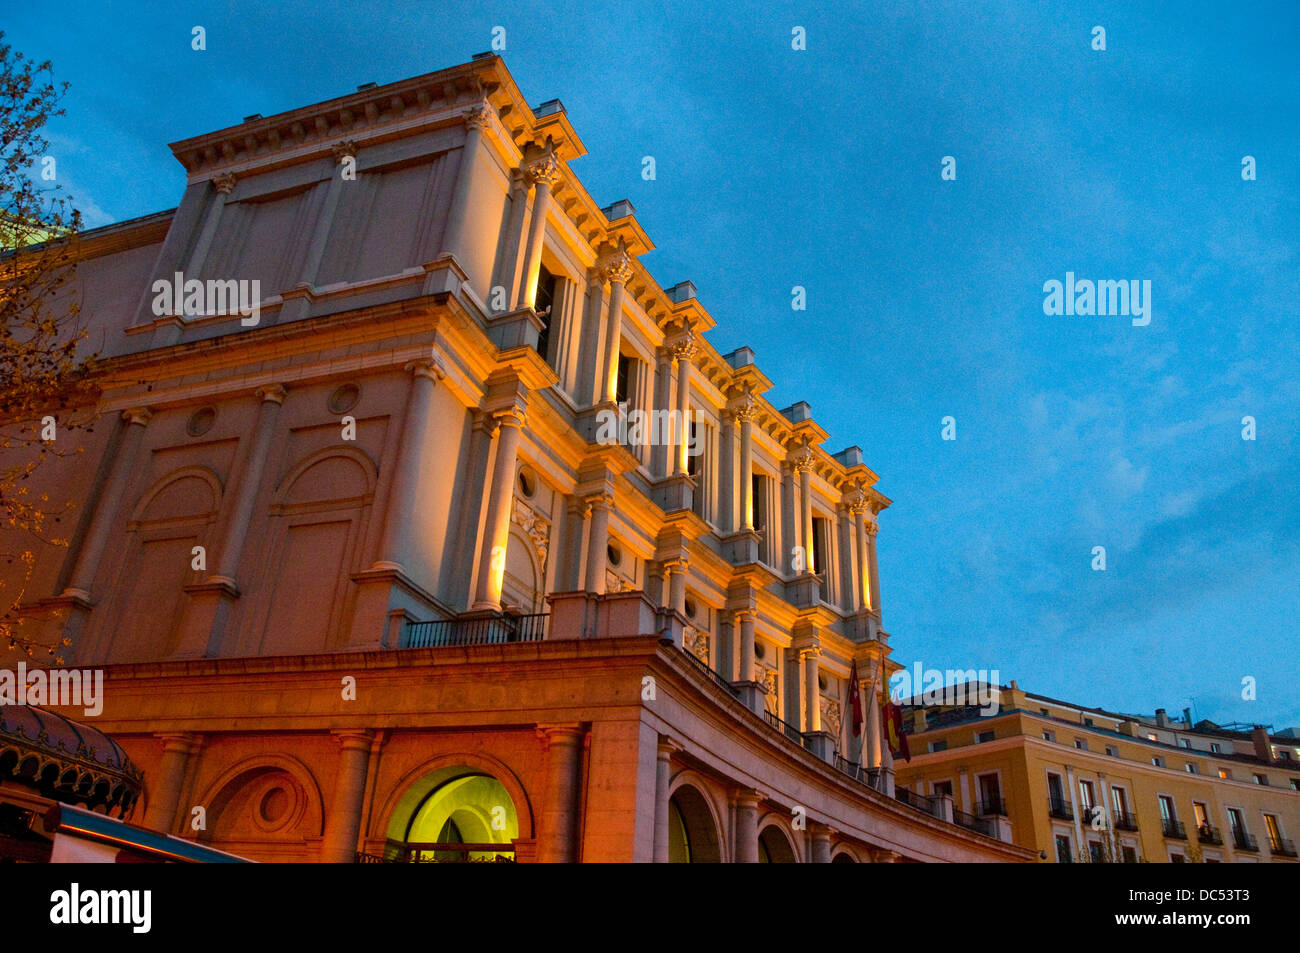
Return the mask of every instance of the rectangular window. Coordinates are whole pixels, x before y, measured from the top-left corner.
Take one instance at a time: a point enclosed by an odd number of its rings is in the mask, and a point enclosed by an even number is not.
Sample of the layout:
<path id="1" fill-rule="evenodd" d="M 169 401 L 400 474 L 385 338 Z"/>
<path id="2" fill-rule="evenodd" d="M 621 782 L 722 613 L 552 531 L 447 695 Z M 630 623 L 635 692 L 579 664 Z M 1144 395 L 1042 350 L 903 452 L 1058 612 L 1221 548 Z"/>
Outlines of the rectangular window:
<path id="1" fill-rule="evenodd" d="M 1129 814 L 1126 790 L 1117 786 L 1112 786 L 1112 797 L 1113 807 L 1117 817 L 1123 817 Z"/>
<path id="2" fill-rule="evenodd" d="M 1275 850 L 1280 846 L 1283 839 L 1282 834 L 1278 820 L 1276 816 L 1269 814 L 1264 814 L 1264 820 L 1271 847 Z"/>
<path id="3" fill-rule="evenodd" d="M 1154 733 L 1147 733 L 1147 739 L 1154 742 L 1158 740 L 1158 736 Z"/>
<path id="4" fill-rule="evenodd" d="M 1211 743 L 1210 747 L 1211 753 L 1220 753 L 1221 749 L 1219 743 Z"/>
<path id="5" fill-rule="evenodd" d="M 1102 845 L 1100 841 L 1089 840 L 1089 852 L 1090 862 L 1095 863 L 1104 863 L 1104 854 Z"/>
<path id="6" fill-rule="evenodd" d="M 1185 769 L 1188 773 L 1195 774 L 1199 773 L 1198 766 L 1194 763 L 1185 763 Z"/>
<path id="7" fill-rule="evenodd" d="M 978 733 L 976 743 L 987 743 L 995 740 L 995 732 L 991 730 L 987 731 L 982 731 Z"/>
<path id="8" fill-rule="evenodd" d="M 1300 791 L 1300 779 L 1296 778 L 1292 778 L 1290 781 L 1290 785 L 1292 790 Z"/>
<path id="9" fill-rule="evenodd" d="M 947 750 L 947 740 L 938 740 L 930 743 L 930 752 L 939 752 Z"/>
<path id="10" fill-rule="evenodd" d="M 1073 860 L 1069 835 L 1058 834 L 1055 838 L 1057 857 L 1057 863 L 1071 863 Z"/>
<path id="11" fill-rule="evenodd" d="M 1268 781 L 1267 776 L 1260 774 L 1254 774 L 1253 777 L 1256 784 L 1263 786 L 1268 786 Z"/>
<path id="12" fill-rule="evenodd" d="M 942 781 L 938 782 L 934 782 L 932 786 L 932 793 L 935 795 L 945 795 L 951 797 L 953 794 L 953 786 L 951 781 Z"/>
<path id="13" fill-rule="evenodd" d="M 1083 750 L 1088 750 L 1087 741 L 1084 739 L 1076 738 L 1074 741 L 1074 745 L 1076 749 Z"/>
<path id="14" fill-rule="evenodd" d="M 1093 782 L 1086 780 L 1079 780 L 1080 796 L 1080 805 L 1082 814 L 1088 815 L 1095 803 L 1095 792 Z"/>
<path id="15" fill-rule="evenodd" d="M 554 307 L 557 295 L 559 279 L 543 266 L 539 271 L 534 307 L 534 311 L 538 314 L 544 325 L 538 336 L 536 350 L 548 364 L 554 367 L 555 361 L 551 351 L 551 330 L 555 322 Z"/>
<path id="16" fill-rule="evenodd" d="M 1062 781 L 1061 776 L 1057 774 L 1048 774 L 1049 797 L 1054 805 L 1063 805 L 1064 799 Z"/>
<path id="17" fill-rule="evenodd" d="M 1182 738 L 1179 742 L 1181 746 L 1185 749 L 1191 749 L 1191 743 L 1190 739 Z"/>
<path id="18" fill-rule="evenodd" d="M 1106 746 L 1106 755 L 1113 757 L 1119 757 L 1119 751 L 1116 747 L 1110 746 Z"/>
<path id="19" fill-rule="evenodd" d="M 1201 829 L 1208 827 L 1210 823 L 1207 806 L 1201 802 L 1193 802 L 1194 814 L 1197 827 Z"/>
<path id="20" fill-rule="evenodd" d="M 1218 772 L 1220 779 L 1232 779 L 1232 775 L 1230 770 L 1226 769 L 1219 769 L 1219 772 Z"/>
<path id="21" fill-rule="evenodd" d="M 831 536 L 830 521 L 820 517 L 813 517 L 812 549 L 813 569 L 822 578 L 819 585 L 822 601 L 830 602 L 830 582 Z"/>
<path id="22" fill-rule="evenodd" d="M 1228 808 L 1227 812 L 1228 814 L 1230 828 L 1234 835 L 1238 835 L 1244 833 L 1244 821 L 1240 810 L 1236 808 Z"/>
<path id="23" fill-rule="evenodd" d="M 1185 856 L 1181 853 L 1171 853 L 1170 858 L 1170 863 L 1185 863 Z"/>
<path id="24" fill-rule="evenodd" d="M 1159 756 L 1154 756 L 1151 760 L 1152 765 L 1159 767 L 1163 766 L 1163 759 Z"/>
<path id="25" fill-rule="evenodd" d="M 998 815 L 1004 815 L 1006 811 L 1001 796 L 998 776 L 994 774 L 977 776 L 977 784 L 980 796 L 980 813 L 985 816 Z"/>
<path id="26" fill-rule="evenodd" d="M 769 517 L 771 502 L 770 495 L 771 479 L 765 475 L 755 472 L 751 477 L 752 518 L 753 528 L 760 537 L 760 559 L 769 566 L 773 565 L 773 545 L 772 534 L 769 529 Z"/>
<path id="27" fill-rule="evenodd" d="M 1094 726 L 1094 720 L 1089 717 L 1084 718 L 1084 722 L 1085 726 L 1092 727 Z"/>
<path id="28" fill-rule="evenodd" d="M 1122 845 L 1122 857 L 1124 863 L 1137 863 L 1138 860 L 1136 850 L 1132 845 Z"/>
<path id="29" fill-rule="evenodd" d="M 1167 827 L 1174 821 L 1176 821 L 1176 810 L 1174 801 L 1171 797 L 1164 795 L 1158 795 L 1161 818 Z"/>
<path id="30" fill-rule="evenodd" d="M 1055 742 L 1056 738 L 1055 733 L 1051 731 L 1044 731 L 1042 734 L 1043 740 L 1051 742 Z"/>

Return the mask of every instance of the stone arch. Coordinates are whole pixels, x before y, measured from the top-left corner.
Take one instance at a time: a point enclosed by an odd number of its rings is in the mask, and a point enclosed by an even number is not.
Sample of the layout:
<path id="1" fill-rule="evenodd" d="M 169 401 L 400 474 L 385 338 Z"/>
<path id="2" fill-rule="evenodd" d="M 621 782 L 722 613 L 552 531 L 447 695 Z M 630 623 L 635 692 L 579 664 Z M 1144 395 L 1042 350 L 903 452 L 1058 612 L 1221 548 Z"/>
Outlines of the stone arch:
<path id="1" fill-rule="evenodd" d="M 709 787 L 691 772 L 685 771 L 679 773 L 669 787 L 670 858 L 693 863 L 715 863 L 725 861 L 720 813 L 708 793 Z"/>
<path id="2" fill-rule="evenodd" d="M 323 799 L 319 785 L 309 767 L 291 755 L 265 755 L 247 758 L 230 767 L 206 786 L 204 796 L 193 802 L 205 809 L 206 827 L 196 835 L 200 841 L 211 844 L 282 843 L 301 843 L 308 838 L 321 836 L 324 831 Z M 190 824 L 188 812 L 181 820 L 182 824 Z"/>
<path id="3" fill-rule="evenodd" d="M 774 863 L 797 863 L 801 862 L 796 838 L 791 835 L 784 821 L 773 814 L 769 814 L 759 822 L 759 855 L 760 861 L 765 859 Z"/>
<path id="4" fill-rule="evenodd" d="M 847 847 L 843 845 L 837 845 L 833 848 L 831 862 L 834 863 L 860 863 L 859 858 Z"/>
<path id="5" fill-rule="evenodd" d="M 543 591 L 542 566 L 531 539 L 517 526 L 512 526 L 507 541 L 502 603 L 516 606 L 526 614 L 543 612 Z"/>
<path id="6" fill-rule="evenodd" d="M 329 447 L 310 454 L 299 461 L 280 481 L 275 492 L 273 510 L 306 505 L 329 503 L 337 505 L 358 504 L 369 501 L 376 487 L 378 475 L 377 468 L 370 456 L 360 449 L 352 447 Z M 318 481 L 319 490 L 314 492 L 311 485 L 313 481 Z M 313 480 L 303 479 L 310 474 Z"/>
<path id="7" fill-rule="evenodd" d="M 223 490 L 219 477 L 209 467 L 195 465 L 178 468 L 157 481 L 141 495 L 132 513 L 129 527 L 134 530 L 143 524 L 156 524 L 177 521 L 210 520 L 218 513 Z"/>
<path id="8" fill-rule="evenodd" d="M 490 776 L 503 785 L 512 801 L 516 813 L 521 841 L 536 838 L 535 819 L 530 799 L 522 782 L 512 769 L 502 761 L 484 754 L 463 752 L 441 755 L 426 761 L 407 772 L 392 788 L 371 823 L 371 839 L 403 840 L 413 815 L 425 798 L 441 785 L 465 773 L 477 773 Z"/>

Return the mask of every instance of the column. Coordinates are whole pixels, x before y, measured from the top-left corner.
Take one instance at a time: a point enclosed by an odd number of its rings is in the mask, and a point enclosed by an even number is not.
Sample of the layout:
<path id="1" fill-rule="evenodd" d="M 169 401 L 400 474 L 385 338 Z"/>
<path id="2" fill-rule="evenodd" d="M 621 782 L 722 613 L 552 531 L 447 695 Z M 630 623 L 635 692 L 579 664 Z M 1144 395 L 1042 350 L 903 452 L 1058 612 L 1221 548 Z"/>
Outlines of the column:
<path id="1" fill-rule="evenodd" d="M 1079 802 L 1077 782 L 1073 766 L 1066 765 L 1066 785 L 1069 798 L 1075 835 L 1074 849 L 1077 857 L 1090 857 L 1082 830 L 1082 820 L 1078 806 Z"/>
<path id="2" fill-rule="evenodd" d="M 866 737 L 867 745 L 867 768 L 880 768 L 883 763 L 883 755 L 882 750 L 883 744 L 881 711 L 878 694 L 874 682 L 870 687 L 867 699 L 867 733 Z"/>
<path id="3" fill-rule="evenodd" d="M 621 336 L 622 307 L 625 294 L 625 284 L 632 277 L 631 258 L 621 249 L 610 257 L 604 267 L 604 278 L 612 285 L 606 324 L 607 331 L 603 370 L 605 385 L 602 400 L 613 404 L 616 400 L 618 358 Z"/>
<path id="4" fill-rule="evenodd" d="M 196 735 L 183 732 L 159 735 L 163 742 L 163 752 L 156 785 L 153 791 L 144 823 L 146 827 L 168 834 L 172 833 L 176 822 L 176 815 L 190 757 L 196 745 Z"/>
<path id="5" fill-rule="evenodd" d="M 868 577 L 870 604 L 877 617 L 881 617 L 881 603 L 876 552 L 876 535 L 879 526 L 874 520 L 866 526 L 867 536 Z"/>
<path id="6" fill-rule="evenodd" d="M 656 366 L 654 400 L 653 409 L 666 409 L 670 405 L 671 397 L 673 353 L 668 347 L 661 347 L 656 350 Z M 652 475 L 657 479 L 667 478 L 672 469 L 669 459 L 670 454 L 668 444 L 661 433 L 653 442 L 651 465 Z"/>
<path id="7" fill-rule="evenodd" d="M 754 682 L 755 656 L 755 630 L 756 612 L 750 608 L 736 613 L 736 617 L 740 628 L 740 653 L 739 680 L 743 682 Z"/>
<path id="8" fill-rule="evenodd" d="M 483 133 L 489 123 L 493 110 L 489 103 L 483 102 L 467 110 L 462 116 L 466 129 L 457 174 L 457 180 L 441 242 L 442 250 L 439 257 L 455 254 L 462 250 L 469 213 L 476 162 Z"/>
<path id="9" fill-rule="evenodd" d="M 124 494 L 146 426 L 153 413 L 146 408 L 136 408 L 122 412 L 122 418 L 127 422 L 127 428 L 118 447 L 97 507 L 64 595 L 78 597 L 89 601 L 92 584 L 111 531 L 118 506 L 125 505 Z"/>
<path id="10" fill-rule="evenodd" d="M 661 737 L 657 747 L 654 839 L 654 863 L 668 863 L 670 858 L 669 846 L 670 804 L 670 796 L 669 789 L 671 773 L 671 756 L 675 746 Z"/>
<path id="11" fill-rule="evenodd" d="M 613 503 L 612 495 L 602 494 L 586 499 L 591 509 L 591 517 L 588 523 L 588 534 L 586 580 L 584 588 L 586 592 L 601 594 L 605 593 L 605 579 L 606 575 L 609 519 Z"/>
<path id="12" fill-rule="evenodd" d="M 746 392 L 745 396 L 735 412 L 735 417 L 741 422 L 740 463 L 739 481 L 740 485 L 740 525 L 742 530 L 753 531 L 754 527 L 753 500 L 753 469 L 752 465 L 753 453 L 752 422 L 756 412 L 752 393 Z"/>
<path id="13" fill-rule="evenodd" d="M 515 170 L 511 177 L 510 198 L 510 210 L 506 228 L 500 279 L 506 298 L 504 307 L 498 311 L 493 305 L 493 300 L 496 296 L 490 288 L 488 314 L 498 314 L 514 310 L 518 305 L 516 290 L 519 286 L 520 255 L 523 243 L 523 232 L 528 192 L 528 184 L 522 170 Z"/>
<path id="14" fill-rule="evenodd" d="M 359 833 L 367 771 L 370 759 L 372 732 L 368 730 L 346 730 L 334 732 L 341 748 L 332 801 L 326 815 L 326 822 L 321 851 L 321 863 L 350 863 L 354 861 Z"/>
<path id="15" fill-rule="evenodd" d="M 803 664 L 805 680 L 805 709 L 804 732 L 817 732 L 821 730 L 820 715 L 819 659 L 820 651 L 819 647 L 814 646 L 800 650 L 800 659 Z"/>
<path id="16" fill-rule="evenodd" d="M 355 158 L 357 149 L 354 141 L 348 140 L 334 143 L 332 147 L 332 156 L 336 167 L 327 186 L 322 209 L 317 219 L 301 272 L 301 280 L 308 285 L 314 285 L 326 248 L 344 180 L 338 168 L 347 158 Z"/>
<path id="17" fill-rule="evenodd" d="M 235 497 L 225 529 L 225 537 L 219 545 L 217 571 L 210 581 L 225 582 L 235 586 L 239 562 L 252 514 L 254 504 L 260 487 L 280 408 L 286 396 L 286 389 L 280 385 L 271 385 L 255 392 L 260 402 L 252 443 L 235 492 Z"/>
<path id="18" fill-rule="evenodd" d="M 534 188 L 534 198 L 525 253 L 524 266 L 518 293 L 519 306 L 533 308 L 536 298 L 536 291 L 540 268 L 545 227 L 552 187 L 560 178 L 559 161 L 549 147 L 542 156 L 525 166 L 524 175 Z"/>
<path id="19" fill-rule="evenodd" d="M 677 408 L 680 425 L 674 463 L 674 475 L 686 475 L 688 471 L 688 462 L 690 375 L 692 358 L 698 349 L 690 337 L 674 346 L 674 357 L 678 367 L 677 391 Z"/>
<path id="20" fill-rule="evenodd" d="M 794 494 L 793 466 L 789 460 L 782 462 L 781 487 L 781 534 L 780 547 L 775 545 L 771 546 L 774 562 L 779 559 L 779 564 L 784 572 L 793 575 L 792 548 L 799 543 L 796 538 L 796 514 Z"/>
<path id="21" fill-rule="evenodd" d="M 474 609 L 499 609 L 503 579 L 506 548 L 508 541 L 516 462 L 524 418 L 522 408 L 512 408 L 495 415 L 499 426 L 490 497 L 485 523 Z"/>
<path id="22" fill-rule="evenodd" d="M 431 359 L 409 362 L 404 369 L 413 376 L 403 421 L 403 434 L 390 488 L 378 560 L 373 569 L 401 569 L 407 546 L 411 515 L 418 504 L 418 488 L 428 434 L 434 386 L 445 374 Z"/>
<path id="23" fill-rule="evenodd" d="M 720 432 L 719 439 L 718 524 L 723 536 L 733 534 L 736 529 L 735 504 L 736 500 L 735 487 L 736 476 L 735 457 L 735 435 L 734 414 L 729 410 L 724 410 L 720 417 Z"/>
<path id="24" fill-rule="evenodd" d="M 665 562 L 665 569 L 669 575 L 668 606 L 680 614 L 685 615 L 686 587 L 686 578 L 688 566 L 688 562 L 685 556 Z"/>
<path id="25" fill-rule="evenodd" d="M 831 863 L 831 830 L 825 824 L 813 823 L 808 826 L 811 842 L 810 863 Z"/>
<path id="26" fill-rule="evenodd" d="M 583 499 L 570 499 L 567 510 L 569 519 L 568 534 L 569 548 L 569 560 L 564 585 L 568 591 L 578 591 L 582 589 L 585 577 L 584 572 L 584 561 L 586 553 L 587 524 L 591 513 L 591 506 Z"/>
<path id="27" fill-rule="evenodd" d="M 860 587 L 856 583 L 854 573 L 855 553 L 856 549 L 853 539 L 853 523 L 848 509 L 842 503 L 837 509 L 836 527 L 838 539 L 839 561 L 839 606 L 847 612 L 855 612 L 859 609 Z"/>
<path id="28" fill-rule="evenodd" d="M 213 177 L 211 181 L 216 193 L 204 218 L 200 233 L 186 266 L 185 279 L 200 278 L 226 203 L 236 183 L 236 177 L 231 173 L 222 173 Z"/>
<path id="29" fill-rule="evenodd" d="M 822 568 L 814 565 L 813 528 L 811 498 L 811 473 L 813 465 L 813 454 L 806 445 L 794 461 L 795 470 L 799 474 L 800 490 L 800 528 L 801 544 L 804 548 L 805 564 L 805 573 L 814 573 Z"/>
<path id="30" fill-rule="evenodd" d="M 855 598 L 858 608 L 873 608 L 870 586 L 870 575 L 865 517 L 867 506 L 865 501 L 859 501 L 850 506 L 855 520 L 857 585 L 855 587 Z"/>
<path id="31" fill-rule="evenodd" d="M 760 797 L 757 791 L 743 790 L 736 795 L 736 816 L 735 839 L 733 847 L 734 863 L 757 863 L 759 854 L 758 849 L 758 814 Z"/>
<path id="32" fill-rule="evenodd" d="M 538 726 L 537 732 L 546 744 L 546 785 L 544 798 L 539 808 L 538 861 L 542 863 L 571 863 L 577 860 L 578 799 L 583 749 L 583 732 L 580 724 L 572 724 Z"/>

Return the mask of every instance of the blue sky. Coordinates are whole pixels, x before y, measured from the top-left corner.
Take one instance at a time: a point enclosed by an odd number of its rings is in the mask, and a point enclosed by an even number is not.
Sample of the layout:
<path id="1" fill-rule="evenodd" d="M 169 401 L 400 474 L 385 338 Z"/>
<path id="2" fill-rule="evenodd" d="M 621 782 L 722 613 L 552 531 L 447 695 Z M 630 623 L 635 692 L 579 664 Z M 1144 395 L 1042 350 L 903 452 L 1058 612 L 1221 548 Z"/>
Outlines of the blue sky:
<path id="1" fill-rule="evenodd" d="M 493 26 L 506 28 L 505 61 L 531 103 L 560 97 L 590 153 L 573 168 L 601 204 L 628 197 L 658 248 L 644 261 L 663 286 L 689 278 L 719 323 L 709 339 L 724 352 L 747 343 L 774 382 L 777 406 L 808 399 L 833 450 L 859 443 L 893 504 L 879 536 L 884 618 L 900 663 L 993 670 L 1037 693 L 1127 711 L 1194 706 L 1200 718 L 1300 725 L 1300 505 L 1297 501 L 1300 340 L 1296 330 L 1300 273 L 1300 7 L 1291 2 L 1251 5 L 1194 2 L 870 4 L 849 13 L 820 4 L 730 4 L 725 11 L 667 0 L 639 9 L 608 3 L 419 2 L 271 3 L 56 3 L 18 6 L 6 13 L 7 40 L 73 83 L 65 116 L 49 129 L 61 177 L 94 226 L 175 206 L 185 179 L 165 143 L 265 115 L 456 64 L 490 47 Z M 1118 316 L 1044 316 L 1042 283 L 1070 271 L 1082 278 L 1151 280 L 1154 317 L 1145 328 Z M 206 27 L 207 51 L 190 50 L 191 27 Z M 807 288 L 808 310 L 791 310 L 792 286 Z M 1107 570 L 1091 570 L 1093 546 L 1106 547 Z M 956 158 L 957 180 L 941 181 L 940 161 Z M 955 417 L 957 441 L 941 440 L 941 419 Z M 792 27 L 806 28 L 807 50 L 791 50 Z M 1256 157 L 1257 180 L 1241 180 L 1244 155 Z M 1257 419 L 1257 440 L 1241 439 L 1243 416 Z M 1093 26 L 1106 28 L 1106 51 L 1091 49 Z M 640 178 L 644 155 L 655 156 L 657 179 Z M 1257 679 L 1257 700 L 1241 700 L 1245 676 Z"/>

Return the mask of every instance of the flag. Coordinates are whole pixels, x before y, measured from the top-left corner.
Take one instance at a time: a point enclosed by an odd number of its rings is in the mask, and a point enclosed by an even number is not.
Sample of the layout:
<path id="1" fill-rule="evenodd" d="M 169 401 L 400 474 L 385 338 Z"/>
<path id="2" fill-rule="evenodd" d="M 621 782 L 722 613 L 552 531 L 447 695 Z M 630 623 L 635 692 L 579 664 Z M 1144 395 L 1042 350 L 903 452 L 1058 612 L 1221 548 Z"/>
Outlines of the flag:
<path id="1" fill-rule="evenodd" d="M 902 730 L 903 713 L 900 705 L 891 701 L 885 708 L 885 723 L 886 739 L 892 755 L 896 758 L 900 756 L 906 761 L 910 763 L 910 753 L 907 736 Z"/>
<path id="2" fill-rule="evenodd" d="M 855 738 L 861 734 L 862 713 L 861 700 L 856 667 L 856 659 L 852 664 L 850 681 L 849 700 L 849 706 L 852 718 L 852 733 Z"/>

